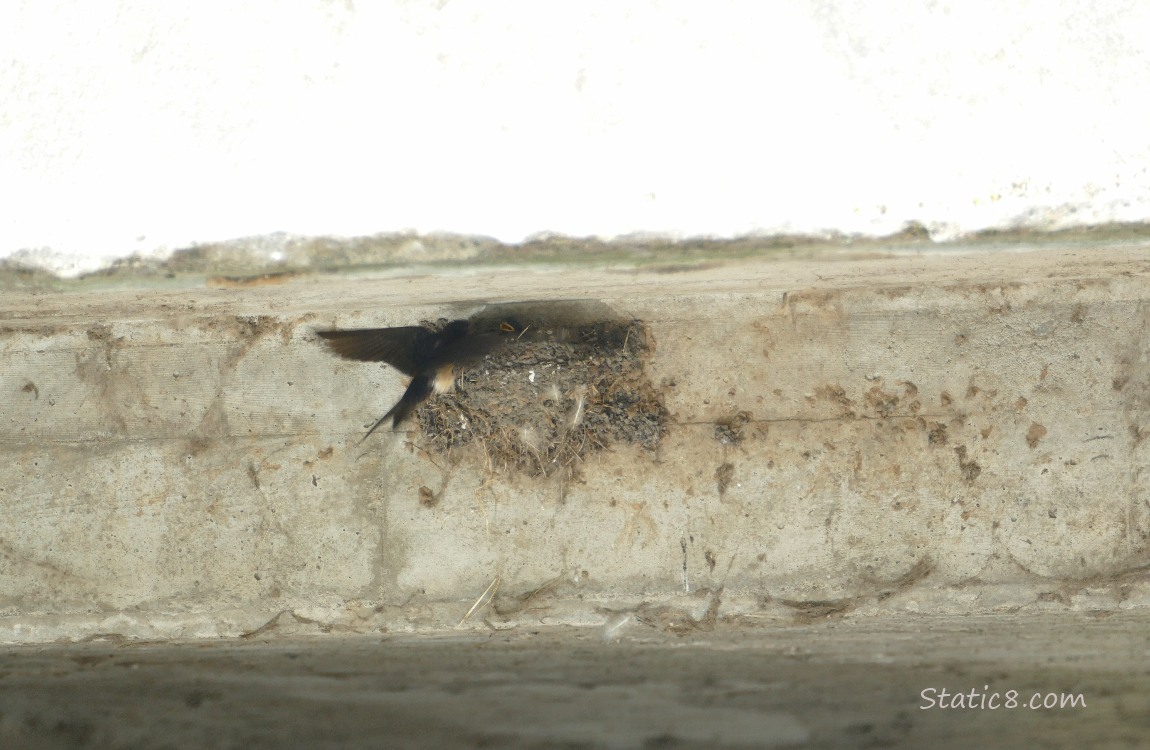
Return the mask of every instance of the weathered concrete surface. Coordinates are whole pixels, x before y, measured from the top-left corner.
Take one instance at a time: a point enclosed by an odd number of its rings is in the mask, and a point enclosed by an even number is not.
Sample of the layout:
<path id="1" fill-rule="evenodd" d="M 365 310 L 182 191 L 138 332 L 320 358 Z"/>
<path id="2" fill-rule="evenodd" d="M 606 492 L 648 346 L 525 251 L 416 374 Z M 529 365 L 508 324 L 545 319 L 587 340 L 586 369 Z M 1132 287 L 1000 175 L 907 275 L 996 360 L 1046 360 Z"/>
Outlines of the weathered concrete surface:
<path id="1" fill-rule="evenodd" d="M 1140 246 L 807 262 L 745 261 L 683 271 L 480 269 L 449 276 L 307 277 L 279 285 L 4 294 L 0 299 L 0 508 L 0 641 L 41 641 L 105 633 L 163 638 L 209 636 L 297 626 L 354 632 L 455 627 L 485 590 L 495 594 L 466 624 L 603 623 L 623 610 L 673 631 L 724 618 L 748 624 L 855 614 L 1129 608 L 1149 605 L 1150 411 L 1150 250 Z M 357 448 L 363 425 L 384 412 L 403 387 L 399 377 L 382 367 L 337 361 L 315 343 L 314 326 L 396 325 L 473 310 L 489 301 L 594 298 L 648 323 L 657 346 L 648 368 L 673 417 L 659 452 L 620 448 L 587 461 L 583 483 L 490 476 L 478 456 L 448 471 L 399 434 L 382 434 Z M 715 425 L 742 412 L 750 417 L 737 444 Z M 423 486 L 443 491 L 435 508 L 419 503 Z"/>
<path id="2" fill-rule="evenodd" d="M 850 748 L 1142 748 L 1149 733 L 1150 635 L 1140 614 L 1047 613 L 1027 616 L 851 618 L 815 625 L 753 629 L 724 625 L 681 638 L 635 622 L 616 629 L 612 641 L 593 629 L 553 628 L 440 636 L 399 635 L 170 643 L 99 643 L 0 648 L 0 746 L 28 750 L 55 748 L 476 748 Z"/>

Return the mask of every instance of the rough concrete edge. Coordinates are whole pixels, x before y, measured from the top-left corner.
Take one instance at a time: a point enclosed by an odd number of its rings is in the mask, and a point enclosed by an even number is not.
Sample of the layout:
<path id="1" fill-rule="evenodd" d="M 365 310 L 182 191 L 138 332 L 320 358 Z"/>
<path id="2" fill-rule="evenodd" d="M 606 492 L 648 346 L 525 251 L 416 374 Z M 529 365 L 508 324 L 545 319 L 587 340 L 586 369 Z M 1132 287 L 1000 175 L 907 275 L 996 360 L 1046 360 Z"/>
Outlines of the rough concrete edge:
<path id="1" fill-rule="evenodd" d="M 1150 580 L 1134 583 L 1067 588 L 1063 585 L 1009 584 L 924 588 L 851 600 L 816 602 L 786 602 L 759 595 L 702 590 L 690 595 L 642 596 L 551 601 L 534 608 L 521 600 L 494 604 L 479 593 L 475 602 L 441 602 L 407 605 L 352 600 L 341 605 L 306 605 L 272 608 L 253 606 L 194 613 L 129 610 L 91 614 L 42 614 L 0 617 L 0 644 L 30 644 L 58 642 L 203 640 L 392 634 L 436 635 L 518 630 L 562 626 L 589 630 L 608 640 L 637 628 L 681 636 L 728 627 L 763 629 L 841 620 L 863 620 L 896 617 L 952 617 L 1086 613 L 1102 615 L 1150 609 Z"/>
<path id="2" fill-rule="evenodd" d="M 977 249 L 1005 250 L 1036 246 L 1095 244 L 1119 244 L 1150 241 L 1150 223 L 1121 223 L 1054 229 L 1011 228 L 991 229 L 937 242 L 924 225 L 909 221 L 900 232 L 882 236 L 847 235 L 833 231 L 815 235 L 751 234 L 729 238 L 702 236 L 688 237 L 636 234 L 607 239 L 544 234 L 511 245 L 482 235 L 387 233 L 358 237 L 302 236 L 280 233 L 202 244 L 152 256 L 132 255 L 112 262 L 105 268 L 68 279 L 52 272 L 31 251 L 15 253 L 0 260 L 0 288 L 34 288 L 60 290 L 93 283 L 166 284 L 194 282 L 205 276 L 214 283 L 242 285 L 284 282 L 300 274 L 398 270 L 424 267 L 520 264 L 531 265 L 627 265 L 676 267 L 753 257 L 812 260 L 962 251 Z"/>

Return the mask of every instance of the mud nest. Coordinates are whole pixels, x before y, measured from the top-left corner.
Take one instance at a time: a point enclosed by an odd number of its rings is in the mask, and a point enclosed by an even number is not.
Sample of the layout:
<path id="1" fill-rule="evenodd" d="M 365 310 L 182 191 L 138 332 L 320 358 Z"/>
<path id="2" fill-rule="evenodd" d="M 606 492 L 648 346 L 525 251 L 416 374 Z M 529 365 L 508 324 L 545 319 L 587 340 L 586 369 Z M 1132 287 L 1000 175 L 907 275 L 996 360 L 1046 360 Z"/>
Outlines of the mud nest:
<path id="1" fill-rule="evenodd" d="M 577 475 L 585 456 L 622 441 L 655 450 L 666 428 L 667 413 L 660 394 L 649 382 L 643 369 L 651 346 L 646 328 L 640 321 L 587 323 L 559 331 L 535 331 L 458 374 L 455 392 L 431 399 L 416 411 L 425 451 L 454 457 L 461 450 L 475 448 L 489 470 L 521 472 L 536 476 L 562 471 Z"/>

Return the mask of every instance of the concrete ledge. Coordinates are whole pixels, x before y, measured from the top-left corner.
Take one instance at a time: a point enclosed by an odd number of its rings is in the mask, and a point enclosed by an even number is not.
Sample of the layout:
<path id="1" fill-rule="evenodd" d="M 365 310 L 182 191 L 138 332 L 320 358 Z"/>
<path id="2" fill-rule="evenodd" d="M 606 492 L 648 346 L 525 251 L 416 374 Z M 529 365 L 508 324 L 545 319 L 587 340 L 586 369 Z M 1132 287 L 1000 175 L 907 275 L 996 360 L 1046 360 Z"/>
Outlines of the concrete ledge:
<path id="1" fill-rule="evenodd" d="M 767 622 L 864 614 L 1130 608 L 1150 604 L 1147 539 L 1150 534 L 1150 354 L 1150 253 L 1139 247 L 975 253 L 838 261 L 732 262 L 675 273 L 637 270 L 477 269 L 456 274 L 305 277 L 270 286 L 6 293 L 0 302 L 0 506 L 10 521 L 0 534 L 0 641 L 39 641 L 107 634 L 160 638 L 236 635 L 285 621 L 354 632 L 400 629 L 424 632 L 456 626 L 483 593 L 492 594 L 463 626 L 606 622 L 625 610 L 674 627 L 715 617 Z M 314 340 L 314 326 L 401 325 L 507 300 L 594 298 L 647 323 L 657 345 L 647 371 L 672 413 L 670 430 L 656 454 L 636 448 L 598 454 L 578 484 L 487 475 L 478 457 L 448 470 L 430 461 L 403 433 L 382 435 L 357 448 L 362 426 L 384 412 L 403 387 L 392 371 L 333 360 Z M 435 508 L 419 504 L 421 486 L 443 488 Z"/>
<path id="2" fill-rule="evenodd" d="M 635 622 L 616 629 L 539 628 L 432 636 L 282 637 L 267 633 L 249 639 L 164 643 L 131 641 L 0 647 L 0 739 L 23 750 L 81 747 L 157 747 L 524 748 L 554 747 L 803 748 L 1137 747 L 1146 732 L 1145 705 L 1150 693 L 1144 666 L 1150 643 L 1143 615 L 1048 613 L 1040 616 L 886 617 L 753 629 L 722 624 L 681 637 Z"/>

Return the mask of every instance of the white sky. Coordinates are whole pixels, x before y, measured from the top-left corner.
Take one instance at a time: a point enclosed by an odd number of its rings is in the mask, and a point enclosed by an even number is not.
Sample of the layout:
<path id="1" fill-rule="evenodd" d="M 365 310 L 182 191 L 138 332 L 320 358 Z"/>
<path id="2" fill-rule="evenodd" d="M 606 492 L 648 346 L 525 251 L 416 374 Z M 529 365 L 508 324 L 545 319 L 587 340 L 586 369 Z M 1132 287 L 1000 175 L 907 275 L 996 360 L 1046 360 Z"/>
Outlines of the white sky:
<path id="1" fill-rule="evenodd" d="M 11 0 L 0 9 L 0 256 L 36 248 L 64 272 L 86 270 L 117 256 L 268 233 L 355 235 L 407 230 L 476 233 L 514 242 L 539 231 L 608 237 L 633 232 L 725 236 L 754 232 L 891 232 L 916 219 L 940 237 L 987 227 L 1146 220 L 1150 207 L 1150 3 L 1078 2 L 656 2 L 331 2 L 157 3 L 140 0 Z"/>

